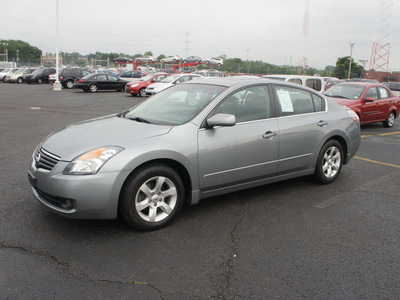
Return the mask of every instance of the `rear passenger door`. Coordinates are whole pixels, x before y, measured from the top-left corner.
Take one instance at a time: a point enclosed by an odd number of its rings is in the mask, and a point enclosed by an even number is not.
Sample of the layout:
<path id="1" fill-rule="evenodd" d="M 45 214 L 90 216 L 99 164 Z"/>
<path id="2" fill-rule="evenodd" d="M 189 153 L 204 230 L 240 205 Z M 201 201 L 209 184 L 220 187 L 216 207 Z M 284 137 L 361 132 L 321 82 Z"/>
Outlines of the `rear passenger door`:
<path id="1" fill-rule="evenodd" d="M 329 122 L 326 110 L 326 104 L 325 99 L 309 91 L 298 88 L 278 85 L 275 85 L 274 88 L 277 105 L 277 111 L 280 116 L 278 117 L 279 155 L 279 162 L 278 173 L 281 175 L 300 171 L 309 170 L 314 168 L 313 163 L 318 155 L 320 146 L 326 134 L 326 128 Z"/>

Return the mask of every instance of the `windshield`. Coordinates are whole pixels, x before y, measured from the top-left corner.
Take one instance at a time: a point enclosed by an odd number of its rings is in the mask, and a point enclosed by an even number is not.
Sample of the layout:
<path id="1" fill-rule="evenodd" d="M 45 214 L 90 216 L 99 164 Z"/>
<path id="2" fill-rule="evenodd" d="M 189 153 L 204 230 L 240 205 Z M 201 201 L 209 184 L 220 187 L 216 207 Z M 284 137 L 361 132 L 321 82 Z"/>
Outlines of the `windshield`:
<path id="1" fill-rule="evenodd" d="M 351 99 L 356 100 L 354 99 L 359 99 L 365 88 L 364 86 L 354 85 L 346 85 L 339 84 L 335 85 L 325 92 L 325 95 L 331 97 L 338 98 Z"/>
<path id="2" fill-rule="evenodd" d="M 173 75 L 169 76 L 159 82 L 165 83 L 169 83 L 182 76 L 179 74 L 177 75 Z"/>
<path id="3" fill-rule="evenodd" d="M 33 73 L 32 71 L 32 75 L 37 75 L 41 74 L 44 70 L 45 69 L 39 69 L 35 70 Z"/>
<path id="4" fill-rule="evenodd" d="M 140 81 L 146 81 L 151 79 L 154 75 L 150 74 L 151 75 L 147 75 L 141 78 Z"/>
<path id="5" fill-rule="evenodd" d="M 131 110 L 125 114 L 125 118 L 133 119 L 139 122 L 143 122 L 164 125 L 178 125 L 186 123 L 192 119 L 211 101 L 227 87 L 197 84 L 180 84 L 156 94 Z"/>
<path id="6" fill-rule="evenodd" d="M 7 69 L 5 69 L 1 72 L 6 73 L 7 73 L 11 71 L 11 69 L 9 68 Z"/>

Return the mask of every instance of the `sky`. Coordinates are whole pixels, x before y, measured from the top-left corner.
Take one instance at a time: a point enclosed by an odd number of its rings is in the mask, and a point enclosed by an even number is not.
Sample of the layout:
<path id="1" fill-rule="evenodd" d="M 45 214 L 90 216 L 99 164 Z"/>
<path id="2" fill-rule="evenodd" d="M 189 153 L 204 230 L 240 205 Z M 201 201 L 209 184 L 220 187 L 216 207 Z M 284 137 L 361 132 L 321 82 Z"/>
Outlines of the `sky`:
<path id="1" fill-rule="evenodd" d="M 240 58 L 244 60 L 258 60 L 277 65 L 290 65 L 297 66 L 304 52 L 303 28 L 306 0 L 200 0 L 154 0 L 150 1 L 124 0 L 59 0 L 59 51 L 87 54 L 97 52 L 114 52 L 132 55 L 152 51 L 154 56 L 165 55 L 178 55 L 182 57 L 197 55 L 203 58 L 225 55 L 229 58 Z M 338 57 L 350 56 L 350 43 L 355 43 L 351 54 L 355 61 L 368 60 L 366 66 L 368 70 L 377 23 L 380 4 L 380 0 L 309 0 L 309 20 L 307 44 L 307 56 L 309 68 L 323 69 L 328 65 L 335 65 Z M 46 52 L 55 53 L 57 45 L 56 0 L 0 0 L 0 19 L 3 23 L 0 27 L 0 39 L 22 40 Z M 389 71 L 400 71 L 400 1 L 394 1 L 391 25 L 392 29 Z"/>

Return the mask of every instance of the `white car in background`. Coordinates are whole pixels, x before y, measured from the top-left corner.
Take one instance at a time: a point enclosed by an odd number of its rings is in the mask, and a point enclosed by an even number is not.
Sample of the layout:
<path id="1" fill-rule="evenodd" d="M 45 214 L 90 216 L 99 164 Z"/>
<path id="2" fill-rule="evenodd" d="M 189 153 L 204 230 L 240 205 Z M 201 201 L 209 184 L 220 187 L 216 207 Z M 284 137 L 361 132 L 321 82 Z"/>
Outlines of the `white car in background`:
<path id="1" fill-rule="evenodd" d="M 211 57 L 213 58 L 208 58 L 204 60 L 205 63 L 213 65 L 222 66 L 224 62 L 225 61 L 221 58 Z"/>
<path id="2" fill-rule="evenodd" d="M 173 55 L 175 56 L 168 56 L 160 60 L 161 63 L 174 63 L 179 62 L 183 59 L 177 55 Z"/>
<path id="3" fill-rule="evenodd" d="M 0 81 L 4 81 L 5 83 L 6 79 L 6 76 L 15 72 L 19 69 L 17 68 L 8 68 L 6 69 L 1 72 L 0 73 Z"/>
<path id="4" fill-rule="evenodd" d="M 21 83 L 24 81 L 25 77 L 26 74 L 30 74 L 37 69 L 33 68 L 23 68 L 19 68 L 19 69 L 13 73 L 9 73 L 6 77 L 4 81 L 9 82 L 14 82 Z"/>
<path id="5" fill-rule="evenodd" d="M 150 96 L 159 92 L 176 84 L 192 80 L 192 79 L 199 78 L 203 77 L 203 76 L 196 74 L 175 74 L 170 76 L 169 76 L 164 79 L 160 82 L 151 84 L 147 87 L 145 91 L 147 96 Z"/>

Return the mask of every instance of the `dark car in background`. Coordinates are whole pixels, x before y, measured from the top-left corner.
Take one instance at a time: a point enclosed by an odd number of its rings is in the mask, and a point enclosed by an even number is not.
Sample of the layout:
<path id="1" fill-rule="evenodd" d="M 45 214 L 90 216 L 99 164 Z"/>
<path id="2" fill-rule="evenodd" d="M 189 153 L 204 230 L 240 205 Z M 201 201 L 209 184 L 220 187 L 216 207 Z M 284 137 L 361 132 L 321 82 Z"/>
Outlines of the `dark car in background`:
<path id="1" fill-rule="evenodd" d="M 400 91 L 400 82 L 383 82 L 382 85 L 384 85 L 388 87 L 391 91 Z"/>
<path id="2" fill-rule="evenodd" d="M 30 74 L 27 74 L 25 77 L 25 81 L 29 84 L 35 82 L 39 84 L 44 83 L 49 83 L 49 75 L 54 74 L 56 73 L 56 69 L 52 68 L 41 68 L 36 70 Z"/>
<path id="3" fill-rule="evenodd" d="M 399 97 L 395 96 L 388 88 L 383 85 L 363 81 L 365 82 L 346 82 L 340 83 L 332 87 L 324 93 L 324 94 L 332 99 L 339 104 L 350 108 L 358 114 L 361 124 L 380 122 L 383 122 L 384 127 L 392 127 L 399 113 Z"/>
<path id="4" fill-rule="evenodd" d="M 64 69 L 61 73 L 59 79 L 60 82 L 64 88 L 66 88 L 70 89 L 74 87 L 74 82 L 92 73 L 88 71 L 80 68 L 70 68 L 68 69 Z"/>
<path id="5" fill-rule="evenodd" d="M 91 92 L 96 92 L 99 90 L 109 90 L 124 91 L 125 86 L 127 83 L 127 81 L 107 73 L 96 73 L 94 74 L 90 74 L 82 78 L 72 87 L 81 89 L 86 92 L 90 91 Z"/>
<path id="6" fill-rule="evenodd" d="M 127 79 L 139 79 L 147 75 L 147 73 L 140 71 L 125 71 L 120 74 L 120 78 Z"/>

